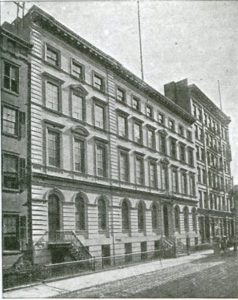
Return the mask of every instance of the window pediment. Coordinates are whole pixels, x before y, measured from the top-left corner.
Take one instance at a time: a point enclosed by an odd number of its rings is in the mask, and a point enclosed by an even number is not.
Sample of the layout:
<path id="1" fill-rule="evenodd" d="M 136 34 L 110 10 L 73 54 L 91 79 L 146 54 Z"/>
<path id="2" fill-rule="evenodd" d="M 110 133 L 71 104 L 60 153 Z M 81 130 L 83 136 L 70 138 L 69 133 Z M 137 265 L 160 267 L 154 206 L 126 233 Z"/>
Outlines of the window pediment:
<path id="1" fill-rule="evenodd" d="M 159 133 L 162 135 L 167 136 L 168 134 L 166 130 L 162 129 L 158 131 L 160 132 Z"/>
<path id="2" fill-rule="evenodd" d="M 72 132 L 80 135 L 86 137 L 89 135 L 89 131 L 85 128 L 81 126 L 77 125 L 76 125 L 72 127 L 71 126 L 71 130 Z"/>
<path id="3" fill-rule="evenodd" d="M 162 158 L 160 161 L 160 163 L 168 165 L 169 164 L 169 160 L 166 158 Z"/>
<path id="4" fill-rule="evenodd" d="M 89 93 L 88 92 L 81 84 L 73 84 L 69 86 L 71 87 L 70 88 L 75 91 L 81 95 L 85 96 Z"/>

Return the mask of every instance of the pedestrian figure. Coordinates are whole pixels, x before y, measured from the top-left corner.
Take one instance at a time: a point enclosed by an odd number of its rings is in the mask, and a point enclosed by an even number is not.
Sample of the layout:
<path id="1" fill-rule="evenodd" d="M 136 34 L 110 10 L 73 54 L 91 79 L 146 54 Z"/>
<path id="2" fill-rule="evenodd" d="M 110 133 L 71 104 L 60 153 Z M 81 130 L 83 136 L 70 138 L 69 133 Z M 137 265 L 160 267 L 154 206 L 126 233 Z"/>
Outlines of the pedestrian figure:
<path id="1" fill-rule="evenodd" d="M 225 252 L 226 254 L 227 246 L 227 241 L 226 236 L 223 236 L 222 239 L 221 244 L 221 248 L 224 254 Z"/>

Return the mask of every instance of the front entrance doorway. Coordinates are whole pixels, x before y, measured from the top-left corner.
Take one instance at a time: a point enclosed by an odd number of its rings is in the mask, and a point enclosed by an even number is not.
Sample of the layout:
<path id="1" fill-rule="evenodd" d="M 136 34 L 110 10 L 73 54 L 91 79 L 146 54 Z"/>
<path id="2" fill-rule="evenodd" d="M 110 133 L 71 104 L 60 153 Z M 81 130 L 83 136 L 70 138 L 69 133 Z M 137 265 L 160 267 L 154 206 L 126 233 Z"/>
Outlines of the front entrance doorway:
<path id="1" fill-rule="evenodd" d="M 164 229 L 164 235 L 167 237 L 169 237 L 169 222 L 168 209 L 167 205 L 164 205 L 163 208 L 163 213 Z"/>
<path id="2" fill-rule="evenodd" d="M 57 195 L 53 194 L 49 196 L 48 205 L 48 217 L 49 235 L 49 241 L 56 241 L 57 237 L 57 231 L 59 231 L 61 227 L 60 225 L 61 221 L 60 210 L 60 201 Z"/>

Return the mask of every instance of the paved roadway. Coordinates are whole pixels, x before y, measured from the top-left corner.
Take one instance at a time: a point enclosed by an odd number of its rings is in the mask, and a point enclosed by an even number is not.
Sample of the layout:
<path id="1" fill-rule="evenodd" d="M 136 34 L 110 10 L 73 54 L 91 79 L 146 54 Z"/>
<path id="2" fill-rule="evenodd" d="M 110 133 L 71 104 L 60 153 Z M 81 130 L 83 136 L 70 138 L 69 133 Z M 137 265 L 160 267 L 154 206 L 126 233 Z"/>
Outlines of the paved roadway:
<path id="1" fill-rule="evenodd" d="M 96 286 L 62 295 L 65 298 L 124 298 L 181 298 L 216 298 L 227 297 L 238 298 L 238 256 L 231 253 L 217 257 L 210 255 L 206 257 L 183 264 L 152 272 L 131 277 L 118 281 Z"/>

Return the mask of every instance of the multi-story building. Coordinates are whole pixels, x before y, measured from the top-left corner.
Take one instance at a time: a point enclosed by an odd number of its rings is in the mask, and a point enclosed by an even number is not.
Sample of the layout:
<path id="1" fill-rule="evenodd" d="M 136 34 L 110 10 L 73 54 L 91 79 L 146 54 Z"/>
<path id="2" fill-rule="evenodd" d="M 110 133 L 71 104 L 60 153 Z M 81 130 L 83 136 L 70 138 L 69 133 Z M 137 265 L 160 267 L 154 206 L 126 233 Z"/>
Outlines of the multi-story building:
<path id="1" fill-rule="evenodd" d="M 222 236 L 233 237 L 234 233 L 234 224 L 232 212 L 233 207 L 231 194 L 232 184 L 232 179 L 230 170 L 231 154 L 231 150 L 229 140 L 229 130 L 228 126 L 231 120 L 194 84 L 188 85 L 187 80 L 183 80 L 178 82 L 172 82 L 165 85 L 165 95 L 172 99 L 176 103 L 192 114 L 196 121 L 193 125 L 195 136 L 196 151 L 197 173 L 198 197 L 199 203 L 198 208 L 199 230 L 199 235 L 202 243 L 211 242 L 216 235 Z"/>
<path id="2" fill-rule="evenodd" d="M 234 185 L 233 189 L 234 209 L 234 213 L 235 229 L 235 235 L 236 245 L 238 242 L 238 185 Z"/>
<path id="3" fill-rule="evenodd" d="M 24 18 L 24 28 L 20 34 L 33 44 L 31 59 L 31 129 L 32 191 L 31 195 L 32 215 L 32 235 L 34 246 L 34 263 L 59 262 L 69 259 L 73 253 L 66 242 L 70 240 L 77 245 L 84 245 L 85 249 L 90 255 L 106 257 L 115 255 L 121 259 L 131 259 L 130 254 L 136 252 L 142 253 L 142 259 L 146 252 L 158 250 L 161 245 L 161 239 L 168 241 L 174 237 L 184 243 L 196 244 L 198 240 L 197 225 L 197 199 L 194 137 L 192 126 L 195 119 L 181 107 L 155 90 L 130 72 L 115 60 L 90 44 L 34 5 Z M 18 20 L 11 25 L 16 26 L 23 22 Z"/>
<path id="4" fill-rule="evenodd" d="M 3 227 L 2 231 L 3 267 L 10 265 L 18 259 L 19 255 L 28 249 L 29 241 L 28 239 L 30 234 L 27 229 L 29 218 L 28 219 L 29 208 L 27 199 L 28 191 L 26 184 L 27 176 L 27 133 L 29 129 L 27 121 L 29 97 L 29 76 L 30 66 L 28 60 L 28 55 L 31 49 L 31 45 L 11 32 L 6 27 L 0 27 L 1 85 L 1 114 L 2 124 L 1 128 L 2 148 L 2 221 Z"/>

